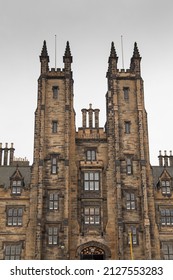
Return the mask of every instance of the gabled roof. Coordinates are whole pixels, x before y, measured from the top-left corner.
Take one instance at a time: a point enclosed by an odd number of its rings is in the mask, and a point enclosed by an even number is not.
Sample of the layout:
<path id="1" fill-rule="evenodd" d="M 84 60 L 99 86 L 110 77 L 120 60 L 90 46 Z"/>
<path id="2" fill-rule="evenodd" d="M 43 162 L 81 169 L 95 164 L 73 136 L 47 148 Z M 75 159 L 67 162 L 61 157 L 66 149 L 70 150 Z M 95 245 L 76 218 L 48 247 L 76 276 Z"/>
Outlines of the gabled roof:
<path id="1" fill-rule="evenodd" d="M 159 180 L 163 175 L 167 175 L 167 176 L 172 178 L 173 180 L 173 167 L 169 166 L 152 166 L 152 171 L 154 183 L 154 186 L 156 186 Z"/>
<path id="2" fill-rule="evenodd" d="M 3 187 L 8 188 L 10 185 L 10 179 L 14 178 L 14 176 L 21 176 L 20 178 L 24 179 L 25 187 L 29 186 L 31 178 L 31 166 L 25 166 L 17 167 L 17 169 L 16 170 L 16 166 L 0 166 L 0 187 Z"/>

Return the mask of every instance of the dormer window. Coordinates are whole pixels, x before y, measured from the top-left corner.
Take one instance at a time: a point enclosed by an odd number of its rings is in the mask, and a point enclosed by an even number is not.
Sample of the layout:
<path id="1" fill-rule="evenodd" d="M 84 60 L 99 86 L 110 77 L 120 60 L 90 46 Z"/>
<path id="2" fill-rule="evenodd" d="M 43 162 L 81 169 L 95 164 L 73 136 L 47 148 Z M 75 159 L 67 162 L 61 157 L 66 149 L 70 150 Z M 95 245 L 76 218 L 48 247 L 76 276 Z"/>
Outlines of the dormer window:
<path id="1" fill-rule="evenodd" d="M 22 181 L 20 180 L 16 180 L 12 181 L 12 194 L 15 195 L 20 195 L 21 193 Z"/>
<path id="2" fill-rule="evenodd" d="M 18 168 L 17 166 L 16 170 L 10 178 L 11 194 L 14 195 L 21 195 L 22 191 L 22 189 L 24 186 L 24 178 Z"/>
<path id="3" fill-rule="evenodd" d="M 165 195 L 170 195 L 171 193 L 170 181 L 166 180 L 162 180 L 161 182 L 162 190 L 162 194 Z"/>

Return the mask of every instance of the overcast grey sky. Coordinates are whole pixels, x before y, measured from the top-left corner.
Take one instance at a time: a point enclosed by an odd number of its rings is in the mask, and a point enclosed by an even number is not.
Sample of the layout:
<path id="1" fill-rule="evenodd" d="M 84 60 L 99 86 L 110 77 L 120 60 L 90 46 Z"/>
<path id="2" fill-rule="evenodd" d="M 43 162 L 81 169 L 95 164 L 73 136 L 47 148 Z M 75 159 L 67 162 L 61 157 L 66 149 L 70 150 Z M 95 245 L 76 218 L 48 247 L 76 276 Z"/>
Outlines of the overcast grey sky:
<path id="1" fill-rule="evenodd" d="M 145 104 L 148 115 L 149 136 L 150 144 L 150 157 L 152 165 L 158 163 L 157 157 L 160 150 L 173 150 L 173 130 L 172 126 L 173 110 L 173 89 L 172 85 L 173 75 L 173 37 L 172 33 L 173 21 L 173 0 L 167 0 L 78 0 L 38 0 L 34 1 L 18 0 L 0 0 L 0 130 L 0 141 L 4 144 L 14 142 L 16 157 L 27 157 L 32 164 L 34 131 L 34 112 L 36 108 L 37 94 L 37 82 L 40 72 L 39 56 L 42 48 L 43 40 L 46 40 L 50 59 L 50 67 L 54 67 L 54 43 L 55 33 L 57 37 L 57 68 L 63 68 L 62 58 L 65 49 L 66 41 L 69 40 L 73 59 L 74 87 L 76 118 L 77 127 L 81 125 L 81 109 L 88 107 L 88 103 L 92 103 L 94 108 L 100 108 L 101 123 L 104 127 L 105 119 L 105 96 L 107 89 L 106 75 L 108 58 L 110 51 L 111 41 L 114 41 L 119 60 L 118 68 L 122 68 L 121 44 L 121 35 L 123 35 L 124 54 L 125 68 L 129 68 L 130 59 L 132 55 L 134 42 L 137 41 L 142 60 L 142 76 L 144 80 L 145 98 Z"/>

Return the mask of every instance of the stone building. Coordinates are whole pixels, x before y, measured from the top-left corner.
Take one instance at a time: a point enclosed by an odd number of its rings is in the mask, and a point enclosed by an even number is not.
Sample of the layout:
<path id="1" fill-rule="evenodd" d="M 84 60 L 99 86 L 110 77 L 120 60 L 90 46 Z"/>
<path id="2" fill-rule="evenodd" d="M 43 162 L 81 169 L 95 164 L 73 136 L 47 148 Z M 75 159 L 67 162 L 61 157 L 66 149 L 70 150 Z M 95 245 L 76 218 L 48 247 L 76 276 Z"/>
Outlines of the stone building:
<path id="1" fill-rule="evenodd" d="M 159 166 L 150 166 L 149 151 L 147 116 L 144 104 L 144 91 L 140 68 L 141 59 L 136 42 L 130 64 L 130 68 L 126 70 L 117 68 L 118 56 L 112 42 L 108 65 L 107 77 L 108 89 L 106 95 L 106 122 L 104 128 L 99 126 L 99 109 L 94 109 L 91 104 L 86 108 L 82 109 L 82 126 L 76 130 L 75 125 L 75 113 L 73 103 L 74 96 L 73 92 L 72 57 L 68 41 L 63 58 L 64 69 L 49 68 L 49 58 L 45 41 L 40 55 L 41 71 L 38 81 L 38 97 L 35 115 L 34 158 L 32 167 L 26 160 L 14 160 L 14 147 L 0 146 L 0 259 L 69 259 L 73 260 L 94 259 L 173 259 L 173 155 L 159 154 Z"/>

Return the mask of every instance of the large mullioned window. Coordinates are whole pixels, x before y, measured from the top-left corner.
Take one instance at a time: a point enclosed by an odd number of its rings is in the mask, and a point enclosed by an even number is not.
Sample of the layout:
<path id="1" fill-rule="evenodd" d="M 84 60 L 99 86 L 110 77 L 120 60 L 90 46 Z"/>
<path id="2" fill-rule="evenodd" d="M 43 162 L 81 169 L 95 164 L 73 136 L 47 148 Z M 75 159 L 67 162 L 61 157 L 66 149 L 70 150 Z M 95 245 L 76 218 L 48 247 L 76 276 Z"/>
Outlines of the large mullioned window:
<path id="1" fill-rule="evenodd" d="M 85 171 L 84 174 L 84 190 L 87 191 L 98 191 L 100 187 L 100 175 L 98 171 Z"/>
<path id="2" fill-rule="evenodd" d="M 4 254 L 4 259 L 7 260 L 19 260 L 21 259 L 22 245 L 21 243 L 10 243 L 12 244 L 7 244 L 5 245 Z"/>
<path id="3" fill-rule="evenodd" d="M 160 211 L 161 221 L 161 225 L 166 226 L 173 226 L 173 209 L 161 209 Z"/>
<path id="4" fill-rule="evenodd" d="M 84 224 L 93 225 L 99 225 L 100 223 L 100 208 L 98 207 L 85 207 L 84 210 Z"/>
<path id="5" fill-rule="evenodd" d="M 22 226 L 22 220 L 23 212 L 23 208 L 19 207 L 10 208 L 12 207 L 8 208 L 7 209 L 7 225 L 10 226 Z"/>
<path id="6" fill-rule="evenodd" d="M 162 248 L 163 258 L 166 260 L 173 260 L 173 242 L 163 242 L 162 244 Z"/>

